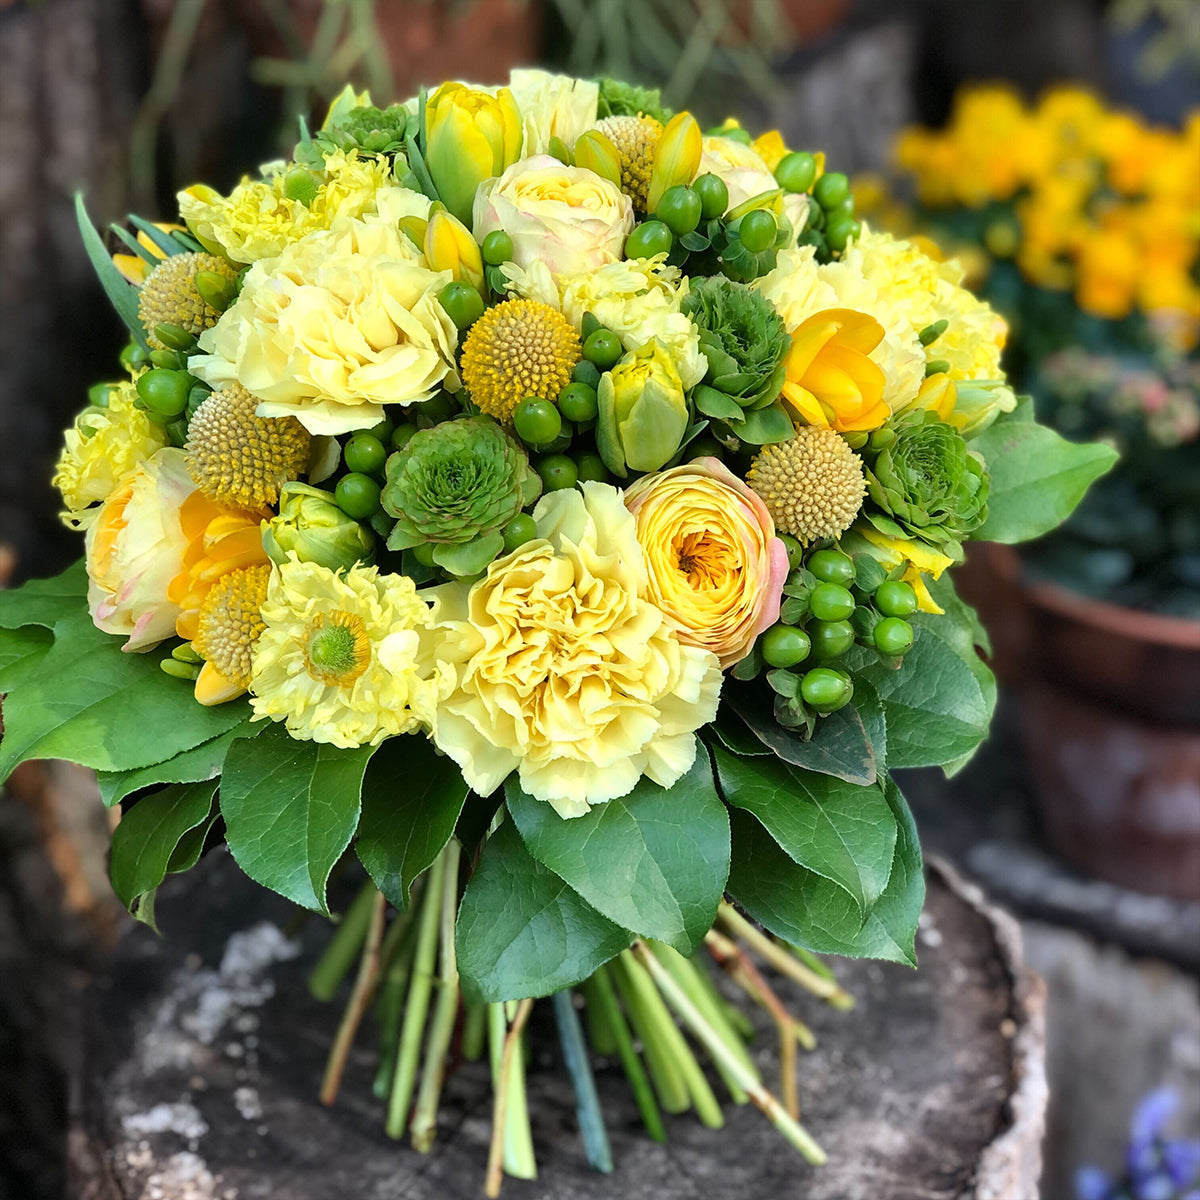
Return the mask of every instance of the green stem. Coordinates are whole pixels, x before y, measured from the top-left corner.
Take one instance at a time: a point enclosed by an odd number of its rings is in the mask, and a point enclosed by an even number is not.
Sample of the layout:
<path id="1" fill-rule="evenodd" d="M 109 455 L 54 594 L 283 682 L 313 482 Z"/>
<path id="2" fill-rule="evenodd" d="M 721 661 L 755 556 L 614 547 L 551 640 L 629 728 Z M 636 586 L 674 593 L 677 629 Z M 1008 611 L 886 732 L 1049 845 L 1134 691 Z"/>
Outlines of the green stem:
<path id="1" fill-rule="evenodd" d="M 828 980 L 836 982 L 836 978 L 831 968 L 816 955 L 804 948 L 789 942 L 787 945 L 789 950 L 815 973 Z"/>
<path id="2" fill-rule="evenodd" d="M 311 972 L 308 981 L 309 990 L 318 1001 L 327 1002 L 331 1000 L 356 959 L 366 938 L 375 898 L 379 894 L 369 879 L 362 887 L 346 913 L 336 927 L 332 938 Z"/>
<path id="3" fill-rule="evenodd" d="M 398 1139 L 403 1135 L 413 1092 L 424 1027 L 428 1010 L 437 945 L 445 864 L 444 851 L 430 867 L 419 922 L 416 950 L 408 992 L 385 1126 L 387 1136 Z"/>
<path id="4" fill-rule="evenodd" d="M 437 1000 L 426 1045 L 426 1054 L 417 1101 L 410 1128 L 413 1147 L 419 1152 L 426 1153 L 431 1149 L 436 1136 L 437 1112 L 445 1075 L 446 1063 L 457 1015 L 459 1000 L 459 980 L 455 951 L 455 919 L 457 910 L 460 845 L 452 839 L 443 851 L 444 869 L 441 903 L 441 945 Z"/>
<path id="5" fill-rule="evenodd" d="M 415 953 L 416 940 L 411 922 L 407 926 L 407 934 L 398 947 L 384 979 L 377 1009 L 377 1017 L 381 1029 L 380 1056 L 372 1092 L 381 1102 L 388 1099 L 394 1074 L 404 1007 L 404 996 Z"/>
<path id="6" fill-rule="evenodd" d="M 727 1066 L 754 1102 L 791 1145 L 812 1164 L 819 1165 L 826 1161 L 826 1154 L 806 1130 L 788 1114 L 781 1103 L 756 1079 L 744 1071 L 742 1064 L 732 1053 L 645 944 L 640 941 L 634 943 L 632 953 L 652 977 L 676 1013 L 715 1058 L 724 1058 Z"/>
<path id="7" fill-rule="evenodd" d="M 493 1079 L 493 1126 L 484 1193 L 492 1200 L 498 1196 L 504 1172 L 525 1180 L 536 1178 L 536 1169 L 528 1123 L 521 1036 L 533 1004 L 532 1000 L 523 1000 L 517 1006 L 510 1026 L 503 1003 L 489 1004 L 490 1055 Z"/>
<path id="8" fill-rule="evenodd" d="M 724 1015 L 729 1025 L 737 1032 L 744 1043 L 749 1043 L 756 1037 L 757 1031 L 753 1023 L 743 1010 L 729 1000 L 721 993 L 713 979 L 707 957 L 699 954 L 690 959 L 699 982 L 712 1001 Z"/>
<path id="9" fill-rule="evenodd" d="M 612 1154 L 578 1014 L 575 1009 L 573 994 L 567 989 L 554 994 L 552 1000 L 565 1062 L 571 1076 L 576 1098 L 576 1110 L 587 1161 L 592 1168 L 602 1173 L 611 1173 L 613 1169 Z"/>
<path id="10" fill-rule="evenodd" d="M 594 975 L 582 983 L 581 988 L 585 1001 L 585 1017 L 588 1039 L 594 1053 L 603 1057 L 612 1057 L 618 1053 L 617 1036 L 609 1021 L 607 1010 L 595 1000 L 596 976 Z"/>
<path id="11" fill-rule="evenodd" d="M 466 1006 L 465 1011 L 462 1038 L 462 1054 L 467 1061 L 478 1061 L 482 1056 L 486 1035 L 487 1009 L 484 1005 Z"/>

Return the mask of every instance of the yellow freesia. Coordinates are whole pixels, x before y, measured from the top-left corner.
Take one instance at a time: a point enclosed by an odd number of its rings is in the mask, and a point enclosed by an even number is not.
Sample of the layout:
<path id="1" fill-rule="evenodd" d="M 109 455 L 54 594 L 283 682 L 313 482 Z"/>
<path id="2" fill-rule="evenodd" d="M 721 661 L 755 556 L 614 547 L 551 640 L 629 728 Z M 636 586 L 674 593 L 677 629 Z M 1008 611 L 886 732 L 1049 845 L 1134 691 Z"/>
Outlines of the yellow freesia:
<path id="1" fill-rule="evenodd" d="M 934 600 L 925 581 L 926 574 L 937 580 L 945 570 L 953 565 L 954 560 L 922 542 L 889 537 L 881 533 L 864 520 L 859 520 L 841 540 L 841 547 L 848 552 L 859 550 L 867 552 L 890 572 L 905 564 L 903 580 L 912 586 L 917 596 L 919 611 L 941 615 L 944 611 Z"/>

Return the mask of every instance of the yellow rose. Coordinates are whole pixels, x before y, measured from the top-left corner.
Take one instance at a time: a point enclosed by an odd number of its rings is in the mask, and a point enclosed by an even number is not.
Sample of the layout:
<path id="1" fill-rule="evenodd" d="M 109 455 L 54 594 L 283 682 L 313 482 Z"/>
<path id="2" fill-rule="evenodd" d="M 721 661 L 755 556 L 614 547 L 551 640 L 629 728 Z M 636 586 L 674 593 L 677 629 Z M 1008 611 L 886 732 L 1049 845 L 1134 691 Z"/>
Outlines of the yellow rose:
<path id="1" fill-rule="evenodd" d="M 476 585 L 450 584 L 422 593 L 434 600 L 434 625 L 426 643 L 429 657 L 454 669 L 456 687 L 438 707 L 433 735 L 436 745 L 459 765 L 467 782 L 480 794 L 490 794 L 516 769 L 524 790 L 566 817 L 581 815 L 592 806 L 629 793 L 643 775 L 668 788 L 690 768 L 697 752 L 694 731 L 715 716 L 722 677 L 713 653 L 681 642 L 662 611 L 647 599 L 648 576 L 634 521 L 618 488 L 587 482 L 581 488 L 544 495 L 533 512 L 539 537 L 493 563 Z"/>
<path id="2" fill-rule="evenodd" d="M 409 404 L 430 399 L 445 380 L 458 387 L 453 371 L 458 331 L 438 300 L 438 292 L 451 278 L 450 272 L 431 272 L 408 237 L 394 225 L 379 218 L 345 221 L 287 246 L 278 257 L 257 262 L 247 274 L 239 298 L 198 341 L 203 354 L 191 358 L 188 369 L 217 387 L 236 381 L 260 399 L 259 417 L 295 416 L 310 433 L 334 435 L 369 427 L 383 418 L 383 404 Z"/>
<path id="3" fill-rule="evenodd" d="M 174 633 L 179 608 L 168 600 L 168 586 L 181 569 L 187 541 L 180 524 L 180 506 L 195 487 L 187 472 L 183 449 L 165 447 L 135 469 L 105 501 L 85 538 L 89 610 L 97 627 L 108 633 L 127 636 L 125 651 L 144 651 Z"/>
<path id="4" fill-rule="evenodd" d="M 582 168 L 566 166 L 550 156 L 535 156 L 516 163 L 497 178 L 485 182 L 475 198 L 473 232 L 479 242 L 494 230 L 503 230 L 513 239 L 513 261 L 525 270 L 541 260 L 553 275 L 576 275 L 622 259 L 625 241 L 634 224 L 632 200 L 610 181 Z"/>
<path id="5" fill-rule="evenodd" d="M 67 508 L 61 518 L 70 528 L 85 528 L 99 512 L 93 506 L 105 500 L 132 471 L 166 444 L 166 432 L 134 404 L 135 388 L 129 381 L 111 386 L 106 407 L 88 407 L 64 435 L 64 447 L 57 462 L 52 482 L 62 495 Z"/>
<path id="6" fill-rule="evenodd" d="M 645 553 L 649 578 L 647 597 L 660 608 L 685 644 L 699 646 L 716 654 L 723 669 L 748 655 L 757 637 L 778 619 L 782 588 L 788 573 L 787 553 L 761 498 L 716 458 L 706 457 L 638 480 L 626 491 L 626 505 L 635 516 L 638 539 Z"/>
<path id="7" fill-rule="evenodd" d="M 510 75 L 509 87 L 521 116 L 524 135 L 523 152 L 527 156 L 549 153 L 551 137 L 558 137 L 569 149 L 573 148 L 578 137 L 596 124 L 600 88 L 596 82 L 551 73 L 536 69 L 514 69 Z"/>

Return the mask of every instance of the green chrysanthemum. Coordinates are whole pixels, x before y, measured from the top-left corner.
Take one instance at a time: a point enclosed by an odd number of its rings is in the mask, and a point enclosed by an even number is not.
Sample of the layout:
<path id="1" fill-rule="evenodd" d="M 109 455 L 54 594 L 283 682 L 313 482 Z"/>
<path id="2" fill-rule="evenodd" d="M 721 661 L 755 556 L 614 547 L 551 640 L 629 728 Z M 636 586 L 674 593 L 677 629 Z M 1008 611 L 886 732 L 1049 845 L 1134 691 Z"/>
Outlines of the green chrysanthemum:
<path id="1" fill-rule="evenodd" d="M 661 90 L 646 88 L 609 78 L 601 78 L 599 82 L 598 116 L 602 118 L 612 116 L 649 116 L 664 124 L 674 115 L 674 111 L 661 103 Z"/>
<path id="2" fill-rule="evenodd" d="M 918 538 L 954 557 L 961 556 L 961 541 L 986 520 L 989 480 L 982 458 L 970 451 L 959 432 L 930 411 L 920 411 L 900 419 L 885 431 L 894 435 L 871 459 L 866 476 L 869 497 L 883 511 L 867 514 L 873 526 L 889 536 Z"/>
<path id="3" fill-rule="evenodd" d="M 395 551 L 432 543 L 434 562 L 453 574 L 466 577 L 480 572 L 503 550 L 503 527 L 538 496 L 542 485 L 521 447 L 493 421 L 483 416 L 446 422 L 415 434 L 403 449 L 388 459 L 387 483 L 382 492 L 383 509 L 397 520 L 387 545 Z"/>
<path id="4" fill-rule="evenodd" d="M 357 106 L 348 110 L 331 125 L 315 133 L 310 141 L 297 147 L 296 160 L 319 170 L 323 167 L 325 157 L 338 150 L 348 153 L 356 149 L 361 156 L 376 155 L 403 155 L 405 131 L 414 120 L 402 105 L 394 104 L 385 109 L 370 105 Z"/>

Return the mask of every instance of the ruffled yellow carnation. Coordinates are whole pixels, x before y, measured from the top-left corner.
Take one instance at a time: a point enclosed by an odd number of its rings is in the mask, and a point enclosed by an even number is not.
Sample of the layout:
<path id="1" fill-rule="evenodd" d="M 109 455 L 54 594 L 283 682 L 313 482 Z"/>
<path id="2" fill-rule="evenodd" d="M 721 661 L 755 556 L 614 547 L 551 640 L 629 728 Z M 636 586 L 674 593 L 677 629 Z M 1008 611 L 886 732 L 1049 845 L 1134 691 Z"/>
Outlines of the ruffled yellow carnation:
<path id="1" fill-rule="evenodd" d="M 94 506 L 110 497 L 120 481 L 164 446 L 167 440 L 164 428 L 151 421 L 144 411 L 134 406 L 136 392 L 132 382 L 115 383 L 109 391 L 107 407 L 89 407 L 64 434 L 64 447 L 57 462 L 52 482 L 62 495 L 67 509 L 60 516 L 65 524 L 74 529 L 85 529 L 99 512 Z"/>
<path id="2" fill-rule="evenodd" d="M 255 646 L 251 690 L 255 717 L 285 722 L 291 737 L 348 748 L 378 743 L 388 737 L 431 727 L 439 699 L 449 690 L 453 678 L 448 668 L 436 663 L 424 670 L 418 666 L 419 634 L 429 624 L 429 608 L 407 576 L 381 575 L 377 568 L 357 565 L 340 574 L 317 564 L 290 559 L 272 572 L 261 614 L 266 627 Z"/>
<path id="3" fill-rule="evenodd" d="M 634 521 L 616 487 L 586 482 L 581 489 L 552 492 L 533 511 L 539 537 L 490 565 L 485 578 L 474 585 L 450 584 L 433 590 L 435 623 L 428 640 L 428 658 L 450 664 L 458 677 L 453 693 L 439 706 L 433 739 L 460 766 L 468 783 L 481 794 L 491 793 L 516 768 L 523 789 L 568 818 L 630 791 L 642 775 L 667 788 L 691 767 L 696 753 L 695 730 L 715 716 L 722 674 L 712 651 L 682 644 L 661 611 L 645 598 L 648 576 Z"/>
<path id="4" fill-rule="evenodd" d="M 263 167 L 264 178 L 255 181 L 246 176 L 227 198 L 206 185 L 194 185 L 177 194 L 179 209 L 190 230 L 207 249 L 243 264 L 278 255 L 289 244 L 312 232 L 329 228 L 338 218 L 357 217 L 376 212 L 377 193 L 394 184 L 387 159 L 373 157 L 359 158 L 357 150 L 333 152 L 326 161 L 325 170 L 308 205 L 285 194 L 289 165 L 277 162 Z"/>
<path id="5" fill-rule="evenodd" d="M 450 273 L 427 270 L 409 238 L 392 223 L 377 218 L 339 222 L 334 229 L 311 234 L 287 246 L 278 257 L 257 262 L 247 274 L 240 295 L 215 326 L 200 337 L 201 354 L 190 359 L 190 370 L 218 388 L 235 381 L 259 398 L 259 417 L 294 416 L 310 433 L 334 435 L 369 427 L 383 418 L 383 404 L 409 404 L 430 399 L 444 380 L 458 387 L 453 371 L 458 331 L 438 300 L 438 292 L 451 278 Z"/>

